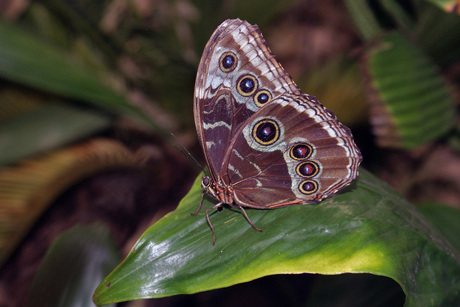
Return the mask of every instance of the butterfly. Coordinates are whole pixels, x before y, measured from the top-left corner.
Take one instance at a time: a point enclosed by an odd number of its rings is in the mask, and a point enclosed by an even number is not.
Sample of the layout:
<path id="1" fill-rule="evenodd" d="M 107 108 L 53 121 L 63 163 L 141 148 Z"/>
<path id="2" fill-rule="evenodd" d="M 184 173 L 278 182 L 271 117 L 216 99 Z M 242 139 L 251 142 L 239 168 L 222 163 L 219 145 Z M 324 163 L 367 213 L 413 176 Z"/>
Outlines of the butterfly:
<path id="1" fill-rule="evenodd" d="M 203 176 L 201 183 L 203 191 L 199 205 L 194 215 L 199 212 L 205 192 L 219 202 L 206 210 L 206 219 L 212 231 L 214 245 L 215 234 L 208 212 L 226 205 L 239 208 L 252 227 L 261 232 L 250 220 L 244 208 L 271 209 L 303 204 L 313 204 L 333 195 L 351 183 L 358 175 L 358 166 L 363 158 L 353 139 L 350 129 L 340 123 L 332 112 L 319 103 L 315 97 L 302 92 L 269 49 L 258 27 L 240 19 L 225 20 L 215 31 L 205 47 L 197 72 L 194 97 L 194 118 L 198 137 L 211 176 Z"/>

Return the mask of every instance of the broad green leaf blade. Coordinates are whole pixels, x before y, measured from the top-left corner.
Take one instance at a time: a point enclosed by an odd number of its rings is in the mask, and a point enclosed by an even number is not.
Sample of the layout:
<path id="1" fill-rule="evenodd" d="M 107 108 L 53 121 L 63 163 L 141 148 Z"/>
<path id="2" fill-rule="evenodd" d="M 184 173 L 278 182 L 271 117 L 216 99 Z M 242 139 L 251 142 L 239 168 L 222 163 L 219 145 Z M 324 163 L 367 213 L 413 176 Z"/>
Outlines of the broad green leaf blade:
<path id="1" fill-rule="evenodd" d="M 206 222 L 203 209 L 197 216 L 190 216 L 198 204 L 201 193 L 199 180 L 175 211 L 169 214 L 152 226 L 144 233 L 126 258 L 97 288 L 94 295 L 95 302 L 99 305 L 142 298 L 151 298 L 194 293 L 228 286 L 252 280 L 267 275 L 287 273 L 305 273 L 338 274 L 346 272 L 359 273 L 363 272 L 390 277 L 400 284 L 407 295 L 406 304 L 410 306 L 440 305 L 460 299 L 460 257 L 432 227 L 416 209 L 393 190 L 361 168 L 361 178 L 346 191 L 317 205 L 295 206 L 272 210 L 247 210 L 249 217 L 263 232 L 256 232 L 237 210 L 227 209 L 210 216 L 218 237 L 215 246 L 211 245 L 211 232 Z M 211 207 L 213 202 L 205 199 L 203 208 Z"/>
<path id="2" fill-rule="evenodd" d="M 151 125 L 152 121 L 141 111 L 132 105 L 121 95 L 115 92 L 104 84 L 97 78 L 95 73 L 85 69 L 80 65 L 71 61 L 59 50 L 50 44 L 46 44 L 12 25 L 8 25 L 0 20 L 0 77 L 56 94 L 86 102 L 123 116 L 130 116 Z"/>
<path id="3" fill-rule="evenodd" d="M 438 69 L 415 43 L 411 42 L 399 32 L 393 32 L 382 37 L 380 45 L 375 49 L 370 51 L 367 66 L 370 76 L 369 93 L 373 93 L 369 99 L 372 103 L 371 108 L 371 120 L 374 132 L 378 136 L 378 141 L 382 146 L 412 148 L 425 144 L 438 138 L 454 127 L 455 119 L 455 111 L 453 99 L 445 82 Z"/>
<path id="4" fill-rule="evenodd" d="M 39 269 L 26 299 L 25 307 L 46 306 L 92 306 L 91 294 L 94 288 L 102 277 L 109 272 L 111 267 L 119 261 L 119 255 L 116 247 L 111 239 L 108 229 L 97 224 L 86 226 L 78 225 L 57 237 L 48 250 Z"/>
<path id="5" fill-rule="evenodd" d="M 12 118 L 0 124 L 0 165 L 5 165 L 19 160 L 31 155 L 46 151 L 82 138 L 109 127 L 112 121 L 111 117 L 106 114 L 89 110 L 86 110 L 69 105 L 63 104 L 50 104 L 38 109 Z"/>

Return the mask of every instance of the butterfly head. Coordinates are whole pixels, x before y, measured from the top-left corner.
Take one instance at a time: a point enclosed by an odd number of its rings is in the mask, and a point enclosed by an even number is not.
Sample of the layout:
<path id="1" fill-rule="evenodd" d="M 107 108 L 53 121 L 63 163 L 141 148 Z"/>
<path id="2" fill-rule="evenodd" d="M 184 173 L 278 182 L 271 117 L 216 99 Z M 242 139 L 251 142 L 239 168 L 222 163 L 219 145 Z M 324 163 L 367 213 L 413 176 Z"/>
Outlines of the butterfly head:
<path id="1" fill-rule="evenodd" d="M 208 176 L 203 176 L 201 180 L 201 188 L 206 191 L 211 188 L 211 183 L 212 181 L 210 177 Z"/>
<path id="2" fill-rule="evenodd" d="M 217 182 L 208 176 L 203 176 L 201 182 L 201 188 L 209 195 L 223 203 L 232 205 L 233 201 L 233 191 L 231 187 L 221 182 L 220 180 Z"/>
<path id="3" fill-rule="evenodd" d="M 203 176 L 201 180 L 201 188 L 209 195 L 217 199 L 218 199 L 217 193 L 215 188 L 215 184 L 213 180 L 208 176 Z"/>

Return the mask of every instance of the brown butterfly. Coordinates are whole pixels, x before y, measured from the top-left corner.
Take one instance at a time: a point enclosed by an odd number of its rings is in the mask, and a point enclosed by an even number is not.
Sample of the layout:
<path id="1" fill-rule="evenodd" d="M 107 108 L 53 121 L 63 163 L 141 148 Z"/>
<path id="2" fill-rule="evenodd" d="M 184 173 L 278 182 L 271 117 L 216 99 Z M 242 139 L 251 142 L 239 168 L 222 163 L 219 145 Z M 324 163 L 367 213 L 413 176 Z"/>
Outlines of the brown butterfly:
<path id="1" fill-rule="evenodd" d="M 194 117 L 198 136 L 211 176 L 203 176 L 201 185 L 204 191 L 219 202 L 206 210 L 206 217 L 212 231 L 214 245 L 215 233 L 209 218 L 209 211 L 227 204 L 240 209 L 247 220 L 256 230 L 260 231 L 249 219 L 243 208 L 270 209 L 302 204 L 313 204 L 333 195 L 351 183 L 358 175 L 358 167 L 362 158 L 349 129 L 339 122 L 334 114 L 317 101 L 315 97 L 302 92 L 270 51 L 258 27 L 237 19 L 224 21 L 215 31 L 206 45 L 198 69 L 195 86 Z M 204 192 L 198 208 L 194 214 L 201 209 Z"/>

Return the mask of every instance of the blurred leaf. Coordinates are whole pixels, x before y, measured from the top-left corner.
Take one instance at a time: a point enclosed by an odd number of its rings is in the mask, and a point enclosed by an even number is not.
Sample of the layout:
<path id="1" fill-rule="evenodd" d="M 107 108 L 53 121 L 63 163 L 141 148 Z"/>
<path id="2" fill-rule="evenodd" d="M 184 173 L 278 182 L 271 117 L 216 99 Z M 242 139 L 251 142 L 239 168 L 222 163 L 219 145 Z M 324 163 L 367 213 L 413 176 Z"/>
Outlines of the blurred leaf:
<path id="1" fill-rule="evenodd" d="M 130 116 L 149 124 L 154 124 L 141 110 L 131 104 L 121 95 L 115 92 L 105 85 L 97 78 L 95 73 L 85 69 L 80 65 L 69 60 L 60 50 L 33 37 L 18 28 L 0 21 L 0 77 L 56 94 L 75 99 L 81 100 L 122 116 Z"/>
<path id="2" fill-rule="evenodd" d="M 374 133 L 378 138 L 378 143 L 382 146 L 412 148 L 425 144 L 438 138 L 454 127 L 455 119 L 455 111 L 453 99 L 445 82 L 438 69 L 415 43 L 411 42 L 397 31 L 383 36 L 380 45 L 369 52 L 367 67 L 370 75 L 370 84 L 371 117 Z"/>
<path id="3" fill-rule="evenodd" d="M 383 9 L 385 9 L 386 13 L 393 18 L 394 22 L 401 28 L 412 28 L 414 21 L 412 13 L 412 9 L 413 1 L 402 2 L 395 0 L 385 0 L 379 1 L 381 4 Z"/>
<path id="4" fill-rule="evenodd" d="M 442 9 L 439 5 L 430 2 L 443 2 L 441 1 L 426 1 L 422 0 L 404 1 L 390 0 L 368 1 L 362 1 L 346 0 L 345 2 L 348 10 L 357 28 L 364 40 L 368 41 L 372 41 L 385 34 L 386 31 L 392 31 L 396 30 L 409 35 L 414 38 L 423 50 L 430 56 L 432 61 L 441 66 L 445 66 L 460 60 L 460 16 L 454 12 L 450 12 Z"/>
<path id="5" fill-rule="evenodd" d="M 367 105 L 365 99 L 363 82 L 359 67 L 356 62 L 351 62 L 340 55 L 340 57 L 333 59 L 319 65 L 308 71 L 298 83 L 301 89 L 305 89 L 305 92 L 314 94 L 328 109 L 332 110 L 342 123 L 348 126 L 352 126 L 367 120 Z"/>
<path id="6" fill-rule="evenodd" d="M 143 164 L 126 147 L 115 141 L 103 139 L 94 139 L 87 142 L 53 152 L 31 160 L 22 161 L 19 165 L 0 168 L 0 265 L 13 251 L 51 202 L 66 189 L 77 182 L 97 172 L 114 169 L 139 167 Z"/>
<path id="7" fill-rule="evenodd" d="M 375 38 L 383 30 L 367 1 L 345 0 L 345 4 L 349 13 L 351 16 L 362 38 L 367 41 Z"/>
<path id="8" fill-rule="evenodd" d="M 111 118 L 107 115 L 79 108 L 64 104 L 49 104 L 41 108 L 12 118 L 0 124 L 0 165 L 9 164 L 34 154 L 46 151 L 82 138 L 109 127 L 111 123 Z"/>
<path id="9" fill-rule="evenodd" d="M 126 258 L 96 289 L 94 298 L 97 305 L 143 298 L 155 298 L 180 294 L 189 294 L 228 286 L 249 281 L 267 275 L 287 273 L 301 273 L 340 274 L 346 272 L 375 274 L 389 277 L 397 281 L 406 293 L 406 305 L 411 306 L 420 306 L 450 304 L 460 299 L 460 257 L 415 208 L 393 190 L 361 168 L 361 178 L 347 191 L 313 206 L 295 206 L 272 210 L 247 210 L 249 217 L 263 232 L 256 232 L 237 210 L 226 209 L 210 216 L 216 231 L 216 246 L 211 245 L 211 233 L 204 216 L 204 209 L 198 216 L 190 216 L 198 204 L 201 192 L 199 179 L 174 212 L 167 215 L 152 226 L 143 234 Z M 205 199 L 204 208 L 210 208 L 215 202 Z"/>
<path id="10" fill-rule="evenodd" d="M 13 85 L 5 82 L 4 87 L 0 89 L 0 124 L 1 126 L 4 122 L 24 113 L 34 111 L 38 109 L 43 107 L 49 103 L 49 97 L 45 97 L 45 95 L 40 95 L 35 92 L 31 90 L 26 88 Z"/>
<path id="11" fill-rule="evenodd" d="M 381 0 L 379 1 L 346 1 L 347 7 L 363 37 L 369 41 L 380 41 L 380 46 L 369 55 L 368 76 L 372 85 L 368 92 L 368 99 L 371 105 L 371 124 L 380 146 L 410 149 L 427 143 L 445 135 L 454 125 L 455 111 L 453 99 L 439 67 L 443 67 L 460 59 L 460 18 L 457 14 L 445 12 L 433 4 L 423 0 L 403 2 L 395 0 Z"/>
<path id="12" fill-rule="evenodd" d="M 200 21 L 194 26 L 197 44 L 197 53 L 201 54 L 203 48 L 211 35 L 218 25 L 227 19 L 239 18 L 247 21 L 251 24 L 257 24 L 262 29 L 270 24 L 276 16 L 280 14 L 291 7 L 300 0 L 279 1 L 275 0 L 258 0 L 248 1 L 244 0 L 228 1 L 221 0 L 217 1 L 199 0 L 192 1 L 200 13 L 201 17 Z"/>
<path id="13" fill-rule="evenodd" d="M 109 229 L 96 223 L 88 226 L 79 225 L 63 233 L 56 238 L 48 250 L 34 280 L 25 302 L 25 307 L 46 306 L 89 306 L 93 305 L 91 296 L 94 288 L 99 282 L 119 260 L 119 253 L 110 236 Z"/>
<path id="14" fill-rule="evenodd" d="M 417 7 L 417 18 L 418 22 L 414 25 L 414 32 L 420 44 L 435 63 L 443 67 L 444 66 L 460 61 L 460 17 L 458 14 L 446 12 L 434 5 L 425 1 L 420 1 L 420 3 Z"/>
<path id="15" fill-rule="evenodd" d="M 237 17 L 243 20 L 247 20 L 250 24 L 256 24 L 262 28 L 270 24 L 273 18 L 292 7 L 294 3 L 301 1 L 297 0 L 280 1 L 274 0 L 255 0 L 251 1 L 241 0 L 234 1 L 234 6 L 232 10 L 228 10 L 228 1 L 223 1 L 222 11 L 226 13 L 225 18 L 233 18 Z"/>

